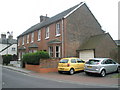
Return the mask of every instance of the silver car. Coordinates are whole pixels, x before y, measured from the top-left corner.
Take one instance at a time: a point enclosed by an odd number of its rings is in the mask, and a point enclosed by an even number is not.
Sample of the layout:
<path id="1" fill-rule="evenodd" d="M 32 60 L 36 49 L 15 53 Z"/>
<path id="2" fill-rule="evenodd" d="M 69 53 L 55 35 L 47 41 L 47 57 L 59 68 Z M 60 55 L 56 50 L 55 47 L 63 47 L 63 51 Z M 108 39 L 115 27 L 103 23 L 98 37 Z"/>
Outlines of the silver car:
<path id="1" fill-rule="evenodd" d="M 108 73 L 115 72 L 119 72 L 119 64 L 117 63 L 113 60 L 109 58 L 92 58 L 94 59 L 89 59 L 85 64 L 85 66 L 84 70 L 86 74 L 92 73 L 96 73 L 101 74 L 99 75 L 103 77 Z"/>

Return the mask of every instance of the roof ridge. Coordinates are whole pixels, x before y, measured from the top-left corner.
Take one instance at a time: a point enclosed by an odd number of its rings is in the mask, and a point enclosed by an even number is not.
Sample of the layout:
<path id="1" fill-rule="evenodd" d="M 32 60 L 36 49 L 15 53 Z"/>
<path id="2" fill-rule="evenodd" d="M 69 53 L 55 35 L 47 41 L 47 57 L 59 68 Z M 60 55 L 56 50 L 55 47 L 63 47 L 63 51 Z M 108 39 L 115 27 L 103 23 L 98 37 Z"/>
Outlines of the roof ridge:
<path id="1" fill-rule="evenodd" d="M 71 14 L 73 13 L 71 12 L 73 12 L 79 8 L 81 4 L 82 5 L 85 3 L 83 2 L 82 2 L 76 5 L 61 12 L 51 17 L 45 21 L 41 23 L 38 23 L 32 26 L 21 34 L 17 37 L 17 38 L 24 35 L 39 29 L 47 25 L 51 25 L 50 24 L 59 20 L 66 17 L 65 16 L 67 17 L 68 16 Z"/>

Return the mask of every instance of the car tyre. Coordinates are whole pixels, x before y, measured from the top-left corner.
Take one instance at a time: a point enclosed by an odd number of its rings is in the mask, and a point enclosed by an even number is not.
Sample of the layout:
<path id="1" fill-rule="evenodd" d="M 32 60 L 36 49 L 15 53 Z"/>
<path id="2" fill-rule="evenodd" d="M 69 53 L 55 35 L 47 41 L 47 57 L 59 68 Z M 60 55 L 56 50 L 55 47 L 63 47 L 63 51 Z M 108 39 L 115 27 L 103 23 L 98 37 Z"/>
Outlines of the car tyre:
<path id="1" fill-rule="evenodd" d="M 59 74 L 62 74 L 62 71 L 58 71 Z"/>
<path id="2" fill-rule="evenodd" d="M 116 73 L 119 73 L 119 66 L 116 71 Z"/>
<path id="3" fill-rule="evenodd" d="M 70 69 L 69 74 L 72 75 L 74 74 L 74 69 Z"/>
<path id="4" fill-rule="evenodd" d="M 101 77 L 105 77 L 106 73 L 105 69 L 104 71 L 103 69 L 100 74 Z"/>
<path id="5" fill-rule="evenodd" d="M 90 73 L 89 72 L 85 72 L 86 75 L 90 75 Z"/>

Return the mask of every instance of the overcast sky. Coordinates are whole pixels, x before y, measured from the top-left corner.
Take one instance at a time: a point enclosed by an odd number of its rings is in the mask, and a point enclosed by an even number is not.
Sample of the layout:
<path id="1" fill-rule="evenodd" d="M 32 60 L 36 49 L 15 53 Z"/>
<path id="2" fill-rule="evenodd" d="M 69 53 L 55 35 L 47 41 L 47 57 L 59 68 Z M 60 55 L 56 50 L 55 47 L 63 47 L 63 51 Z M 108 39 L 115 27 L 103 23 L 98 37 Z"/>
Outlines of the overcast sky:
<path id="1" fill-rule="evenodd" d="M 51 17 L 73 6 L 78 4 L 82 1 L 85 1 L 87 5 L 93 14 L 101 25 L 103 30 L 110 33 L 110 34 L 114 40 L 117 40 L 118 38 L 118 1 L 120 0 L 0 0 L 0 33 L 5 33 L 8 31 L 12 32 L 13 31 L 14 38 L 15 38 L 23 32 L 32 26 L 36 24 L 40 21 L 39 16 L 42 15 L 48 15 L 48 17 Z"/>

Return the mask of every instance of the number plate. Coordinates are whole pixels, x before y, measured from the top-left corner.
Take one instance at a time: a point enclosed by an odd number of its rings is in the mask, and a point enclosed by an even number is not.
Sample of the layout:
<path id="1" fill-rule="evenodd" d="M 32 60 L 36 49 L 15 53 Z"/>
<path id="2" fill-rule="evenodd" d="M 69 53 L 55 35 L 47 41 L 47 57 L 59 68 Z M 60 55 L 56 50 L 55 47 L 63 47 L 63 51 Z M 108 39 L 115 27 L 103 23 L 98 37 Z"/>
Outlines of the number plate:
<path id="1" fill-rule="evenodd" d="M 60 68 L 60 70 L 64 70 L 64 68 Z"/>
<path id="2" fill-rule="evenodd" d="M 92 68 L 92 66 L 87 66 L 87 68 Z"/>

